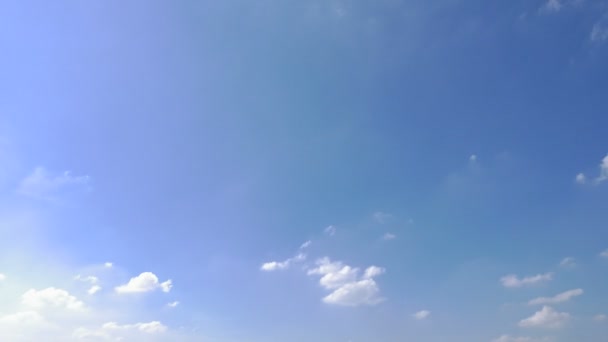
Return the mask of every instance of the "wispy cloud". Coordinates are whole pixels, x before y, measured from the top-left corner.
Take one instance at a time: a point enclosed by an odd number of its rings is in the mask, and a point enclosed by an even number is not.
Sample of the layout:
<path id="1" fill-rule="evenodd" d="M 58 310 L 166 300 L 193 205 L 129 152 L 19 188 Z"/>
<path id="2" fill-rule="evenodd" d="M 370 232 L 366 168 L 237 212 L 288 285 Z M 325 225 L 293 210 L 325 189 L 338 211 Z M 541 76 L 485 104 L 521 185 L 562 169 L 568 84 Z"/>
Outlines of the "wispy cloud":
<path id="1" fill-rule="evenodd" d="M 385 299 L 379 296 L 380 291 L 374 278 L 384 273 L 386 269 L 375 266 L 369 266 L 360 277 L 360 270 L 344 264 L 341 262 L 332 262 L 328 257 L 317 260 L 317 267 L 308 271 L 308 275 L 321 275 L 319 282 L 322 287 L 333 292 L 323 298 L 324 303 L 345 306 L 376 305 Z"/>
<path id="2" fill-rule="evenodd" d="M 90 176 L 74 176 L 68 171 L 58 175 L 52 175 L 44 167 L 36 167 L 33 172 L 22 180 L 17 190 L 18 194 L 38 199 L 53 201 L 58 201 L 61 196 L 77 191 L 85 190 L 89 188 Z"/>
<path id="3" fill-rule="evenodd" d="M 572 268 L 577 266 L 576 261 L 576 259 L 572 257 L 566 257 L 560 261 L 559 266 L 562 268 Z"/>
<path id="4" fill-rule="evenodd" d="M 326 227 L 324 231 L 325 234 L 329 236 L 334 236 L 336 233 L 336 227 L 332 225 L 331 225 L 327 227 Z"/>
<path id="5" fill-rule="evenodd" d="M 570 314 L 563 312 L 558 312 L 549 306 L 544 306 L 541 310 L 536 312 L 535 314 L 528 318 L 524 319 L 519 322 L 519 326 L 527 328 L 535 327 L 548 328 L 558 328 L 563 326 L 571 318 Z"/>
<path id="6" fill-rule="evenodd" d="M 549 281 L 553 279 L 553 273 L 547 273 L 543 274 L 539 274 L 534 276 L 530 276 L 522 278 L 520 278 L 516 275 L 513 274 L 504 276 L 500 280 L 503 286 L 509 288 L 517 288 L 521 287 L 534 285 Z"/>
<path id="7" fill-rule="evenodd" d="M 299 251 L 295 256 L 287 259 L 283 261 L 272 261 L 263 263 L 260 267 L 260 270 L 268 272 L 274 271 L 287 270 L 293 263 L 305 261 L 307 257 L 306 253 L 301 252 L 310 246 L 312 242 L 310 240 L 305 242 L 300 246 Z"/>
<path id="8" fill-rule="evenodd" d="M 381 211 L 377 211 L 372 214 L 375 221 L 381 224 L 383 224 L 389 221 L 393 216 L 392 214 L 386 213 Z"/>
<path id="9" fill-rule="evenodd" d="M 604 19 L 594 24 L 590 33 L 589 39 L 593 42 L 598 43 L 604 42 L 604 41 L 608 40 L 608 20 Z"/>
<path id="10" fill-rule="evenodd" d="M 581 289 L 574 289 L 572 290 L 566 291 L 557 295 L 553 297 L 540 297 L 529 301 L 529 305 L 539 305 L 552 304 L 556 304 L 568 301 L 572 298 L 582 295 L 585 292 Z"/>
<path id="11" fill-rule="evenodd" d="M 541 11 L 548 12 L 557 12 L 561 10 L 563 6 L 563 3 L 559 0 L 549 0 L 541 7 Z"/>
<path id="12" fill-rule="evenodd" d="M 387 241 L 390 240 L 396 239 L 397 236 L 395 234 L 389 233 L 385 233 L 382 237 L 382 239 Z"/>
<path id="13" fill-rule="evenodd" d="M 429 317 L 431 313 L 430 311 L 426 310 L 422 310 L 420 311 L 419 311 L 414 314 L 413 315 L 414 318 L 418 320 L 423 320 Z"/>
<path id="14" fill-rule="evenodd" d="M 601 257 L 608 258 L 608 249 L 605 250 L 601 252 L 600 252 L 599 256 Z"/>

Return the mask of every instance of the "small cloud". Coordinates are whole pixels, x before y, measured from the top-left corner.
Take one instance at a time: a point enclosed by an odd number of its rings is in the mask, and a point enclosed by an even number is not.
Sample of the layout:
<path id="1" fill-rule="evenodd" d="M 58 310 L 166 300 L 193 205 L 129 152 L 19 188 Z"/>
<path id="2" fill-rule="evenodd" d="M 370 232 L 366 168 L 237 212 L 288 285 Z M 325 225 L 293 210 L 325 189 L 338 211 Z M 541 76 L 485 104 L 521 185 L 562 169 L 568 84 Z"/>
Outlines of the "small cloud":
<path id="1" fill-rule="evenodd" d="M 113 263 L 111 262 L 105 262 L 104 265 L 105 268 L 111 268 L 113 267 Z"/>
<path id="2" fill-rule="evenodd" d="M 540 274 L 533 276 L 525 277 L 522 279 L 518 278 L 518 276 L 513 274 L 502 277 L 500 280 L 503 286 L 509 288 L 517 288 L 521 287 L 534 285 L 539 284 L 543 282 L 549 281 L 553 279 L 553 273 L 548 273 L 544 274 Z"/>
<path id="3" fill-rule="evenodd" d="M 567 257 L 563 259 L 562 259 L 560 263 L 559 264 L 560 267 L 565 268 L 572 268 L 577 266 L 575 258 L 571 257 Z"/>
<path id="4" fill-rule="evenodd" d="M 558 312 L 549 306 L 544 306 L 541 310 L 536 312 L 535 314 L 528 318 L 524 319 L 519 322 L 520 327 L 528 328 L 532 327 L 551 328 L 558 328 L 563 326 L 570 318 L 570 314 L 562 312 Z"/>
<path id="5" fill-rule="evenodd" d="M 605 41 L 608 40 L 608 24 L 605 23 L 606 20 L 601 20 L 603 21 L 598 22 L 594 25 L 590 34 L 590 40 L 593 42 L 600 43 Z"/>
<path id="6" fill-rule="evenodd" d="M 608 316 L 604 314 L 599 314 L 593 317 L 594 321 L 601 322 L 608 320 Z"/>
<path id="7" fill-rule="evenodd" d="M 154 273 L 150 272 L 144 272 L 139 275 L 135 277 L 131 278 L 127 284 L 116 287 L 115 291 L 120 294 L 137 293 L 141 293 L 150 292 L 155 290 L 159 288 L 164 292 L 169 292 L 172 287 L 172 281 L 168 280 L 160 284 L 158 278 Z"/>
<path id="8" fill-rule="evenodd" d="M 173 308 L 174 308 L 178 306 L 179 305 L 179 301 L 173 301 L 175 302 L 171 302 L 166 305 L 170 307 Z"/>
<path id="9" fill-rule="evenodd" d="M 599 256 L 604 258 L 608 258 L 608 249 L 607 249 L 603 251 L 599 254 Z"/>
<path id="10" fill-rule="evenodd" d="M 478 156 L 474 154 L 470 156 L 469 159 L 470 162 L 476 162 L 478 157 L 476 157 Z"/>
<path id="11" fill-rule="evenodd" d="M 491 341 L 494 342 L 547 342 L 552 341 L 548 338 L 542 338 L 522 337 L 515 337 L 507 335 L 503 335 Z"/>
<path id="12" fill-rule="evenodd" d="M 557 12 L 561 10 L 563 6 L 562 2 L 559 0 L 548 0 L 541 8 L 542 11 L 549 12 Z"/>
<path id="13" fill-rule="evenodd" d="M 30 289 L 22 295 L 22 304 L 35 309 L 54 308 L 61 308 L 76 311 L 80 311 L 85 308 L 84 303 L 68 293 L 68 292 L 62 289 L 58 289 L 53 287 L 51 287 L 41 290 Z"/>
<path id="14" fill-rule="evenodd" d="M 330 236 L 334 236 L 336 233 L 336 227 L 332 225 L 330 225 L 324 229 L 324 233 Z"/>
<path id="15" fill-rule="evenodd" d="M 586 177 L 583 173 L 579 173 L 575 178 L 575 182 L 579 184 L 585 184 L 586 182 Z"/>
<path id="16" fill-rule="evenodd" d="M 5 275 L 1 273 L 0 274 L 0 281 L 3 281 L 7 278 L 6 275 Z"/>
<path id="17" fill-rule="evenodd" d="M 322 287 L 333 292 L 322 299 L 324 303 L 345 306 L 376 305 L 385 300 L 379 296 L 380 291 L 377 284 L 373 278 L 384 273 L 386 269 L 375 266 L 371 266 L 366 269 L 362 277 L 359 276 L 360 270 L 344 264 L 341 262 L 332 262 L 328 257 L 317 260 L 317 267 L 308 271 L 308 275 L 321 275 L 319 282 Z"/>
<path id="18" fill-rule="evenodd" d="M 19 194 L 33 198 L 52 201 L 56 201 L 62 195 L 79 190 L 89 189 L 90 176 L 73 176 L 68 170 L 59 175 L 52 175 L 45 169 L 41 167 L 37 167 L 32 173 L 22 180 L 17 190 Z"/>
<path id="19" fill-rule="evenodd" d="M 92 295 L 98 292 L 102 289 L 99 285 L 94 285 L 86 292 L 90 295 Z"/>
<path id="20" fill-rule="evenodd" d="M 304 249 L 308 248 L 312 243 L 313 242 L 309 240 L 305 242 L 300 246 L 301 251 L 303 249 Z"/>
<path id="21" fill-rule="evenodd" d="M 88 282 L 92 284 L 96 284 L 98 282 L 98 278 L 94 276 L 88 276 L 84 277 L 80 275 L 78 275 L 74 277 L 74 280 L 76 280 L 84 282 Z"/>
<path id="22" fill-rule="evenodd" d="M 429 317 L 431 313 L 430 311 L 426 310 L 422 310 L 420 311 L 419 311 L 414 314 L 413 315 L 414 318 L 418 320 L 423 320 Z"/>
<path id="23" fill-rule="evenodd" d="M 375 221 L 381 224 L 383 224 L 385 223 L 393 217 L 391 214 L 379 211 L 375 211 L 372 215 Z"/>
<path id="24" fill-rule="evenodd" d="M 299 253 L 295 256 L 287 259 L 283 261 L 274 261 L 263 263 L 260 268 L 260 270 L 268 272 L 274 271 L 285 270 L 289 268 L 294 262 L 300 262 L 306 260 L 307 255 L 303 253 Z M 300 250 L 307 247 L 300 247 Z M 306 245 L 306 243 L 303 245 L 302 246 Z"/>
<path id="25" fill-rule="evenodd" d="M 396 238 L 396 235 L 395 235 L 391 233 L 385 233 L 382 238 L 384 240 L 392 240 Z"/>
<path id="26" fill-rule="evenodd" d="M 575 290 L 570 290 L 559 294 L 553 297 L 540 297 L 529 301 L 528 305 L 534 305 L 555 304 L 560 303 L 568 301 L 572 298 L 582 295 L 585 292 L 581 289 L 573 289 Z"/>
<path id="27" fill-rule="evenodd" d="M 160 322 L 156 321 L 146 323 L 139 323 L 123 325 L 120 325 L 114 322 L 105 323 L 102 327 L 102 329 L 111 331 L 114 330 L 136 330 L 145 333 L 151 334 L 158 333 L 162 333 L 167 331 L 167 327 Z"/>

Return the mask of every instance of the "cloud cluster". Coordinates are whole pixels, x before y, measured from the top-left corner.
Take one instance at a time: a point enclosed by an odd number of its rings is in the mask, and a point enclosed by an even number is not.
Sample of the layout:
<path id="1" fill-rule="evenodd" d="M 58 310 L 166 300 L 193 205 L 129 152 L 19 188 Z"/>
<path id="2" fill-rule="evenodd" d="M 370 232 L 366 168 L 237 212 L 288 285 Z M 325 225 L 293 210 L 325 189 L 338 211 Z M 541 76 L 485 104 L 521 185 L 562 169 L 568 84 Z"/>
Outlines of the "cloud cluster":
<path id="1" fill-rule="evenodd" d="M 317 267 L 308 271 L 308 275 L 321 275 L 319 282 L 323 288 L 333 291 L 322 299 L 324 303 L 346 306 L 375 305 L 383 301 L 385 299 L 380 296 L 380 291 L 374 278 L 384 273 L 386 269 L 375 266 L 370 266 L 360 275 L 360 269 L 351 267 L 340 262 L 332 262 L 329 258 L 325 257 L 316 262 Z"/>

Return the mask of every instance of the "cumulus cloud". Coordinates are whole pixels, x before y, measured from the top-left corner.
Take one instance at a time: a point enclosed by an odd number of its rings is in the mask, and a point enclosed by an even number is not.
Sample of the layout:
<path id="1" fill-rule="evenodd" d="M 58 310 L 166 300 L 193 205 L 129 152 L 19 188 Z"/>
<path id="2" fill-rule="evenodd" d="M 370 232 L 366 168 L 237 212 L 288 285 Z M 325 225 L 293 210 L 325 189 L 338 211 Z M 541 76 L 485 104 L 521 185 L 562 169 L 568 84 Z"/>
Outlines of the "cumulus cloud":
<path id="1" fill-rule="evenodd" d="M 553 297 L 540 297 L 529 301 L 529 305 L 533 305 L 556 304 L 564 302 L 569 300 L 574 297 L 581 296 L 584 292 L 581 288 L 575 289 L 564 292 L 557 295 Z"/>
<path id="2" fill-rule="evenodd" d="M 336 227 L 332 225 L 329 226 L 324 229 L 324 233 L 330 236 L 334 236 L 336 233 Z"/>
<path id="3" fill-rule="evenodd" d="M 121 325 L 115 322 L 109 322 L 102 325 L 101 328 L 95 329 L 91 329 L 80 327 L 74 330 L 72 334 L 72 338 L 79 340 L 99 339 L 104 340 L 123 341 L 125 336 L 129 336 L 129 340 L 136 340 L 149 339 L 149 337 L 144 337 L 140 335 L 148 335 L 161 334 L 167 332 L 168 328 L 165 325 L 158 321 L 152 321 L 147 323 L 138 323 Z"/>
<path id="4" fill-rule="evenodd" d="M 599 176 L 593 179 L 593 184 L 597 185 L 604 182 L 604 181 L 608 180 L 608 155 L 606 155 L 600 163 L 599 168 L 600 169 Z M 603 27 L 596 24 L 593 29 L 591 39 L 595 41 L 603 41 L 608 39 L 608 24 L 604 25 Z M 583 173 L 579 173 L 576 177 L 576 181 L 581 184 L 587 183 L 587 178 Z"/>
<path id="5" fill-rule="evenodd" d="M 159 279 L 154 273 L 150 272 L 144 272 L 139 275 L 130 279 L 128 283 L 115 288 L 115 291 L 120 294 L 135 293 L 141 293 L 150 292 L 160 288 L 164 292 L 169 292 L 172 287 L 172 281 L 168 280 L 162 283 L 159 283 Z"/>
<path id="6" fill-rule="evenodd" d="M 549 281 L 553 279 L 553 273 L 546 273 L 544 274 L 537 274 L 539 275 L 525 277 L 520 279 L 518 276 L 513 274 L 504 276 L 500 280 L 503 286 L 509 288 L 517 288 L 521 287 L 534 285 Z"/>
<path id="7" fill-rule="evenodd" d="M 548 338 L 542 338 L 522 337 L 516 337 L 507 335 L 503 335 L 491 341 L 494 342 L 548 342 L 551 340 Z"/>
<path id="8" fill-rule="evenodd" d="M 69 310 L 80 311 L 85 309 L 84 303 L 71 295 L 66 290 L 51 287 L 41 290 L 30 289 L 22 295 L 22 304 L 31 308 L 37 309 L 54 308 L 64 308 Z"/>
<path id="9" fill-rule="evenodd" d="M 375 221 L 381 224 L 385 223 L 393 217 L 391 214 L 380 211 L 376 211 L 372 215 Z"/>
<path id="10" fill-rule="evenodd" d="M 179 301 L 173 301 L 175 302 L 171 302 L 166 305 L 173 308 L 174 308 L 178 306 L 179 305 Z"/>
<path id="11" fill-rule="evenodd" d="M 90 176 L 74 176 L 68 171 L 58 175 L 52 175 L 44 167 L 36 167 L 33 172 L 22 180 L 17 190 L 18 193 L 22 195 L 34 198 L 46 200 L 57 200 L 57 197 L 63 194 L 79 190 L 85 189 L 89 188 Z"/>
<path id="12" fill-rule="evenodd" d="M 586 182 L 586 176 L 582 173 L 580 173 L 576 175 L 575 179 L 576 183 L 581 184 L 585 184 Z"/>
<path id="13" fill-rule="evenodd" d="M 528 328 L 532 327 L 551 328 L 558 328 L 563 326 L 570 318 L 570 314 L 563 312 L 558 312 L 549 306 L 544 306 L 541 310 L 536 312 L 535 314 L 528 318 L 524 319 L 519 322 L 520 327 Z"/>
<path id="14" fill-rule="evenodd" d="M 321 275 L 319 282 L 322 287 L 328 290 L 333 290 L 330 294 L 323 298 L 324 303 L 346 306 L 373 305 L 378 304 L 385 299 L 380 297 L 380 291 L 377 284 L 373 278 L 384 273 L 386 269 L 375 266 L 371 266 L 366 269 L 360 278 L 360 269 L 346 265 L 341 262 L 332 262 L 328 257 L 317 260 L 317 267 L 308 271 L 308 275 Z"/>
<path id="15" fill-rule="evenodd" d="M 431 313 L 430 311 L 426 310 L 422 310 L 420 311 L 419 311 L 414 314 L 413 315 L 414 318 L 418 320 L 423 320 L 429 317 Z"/>

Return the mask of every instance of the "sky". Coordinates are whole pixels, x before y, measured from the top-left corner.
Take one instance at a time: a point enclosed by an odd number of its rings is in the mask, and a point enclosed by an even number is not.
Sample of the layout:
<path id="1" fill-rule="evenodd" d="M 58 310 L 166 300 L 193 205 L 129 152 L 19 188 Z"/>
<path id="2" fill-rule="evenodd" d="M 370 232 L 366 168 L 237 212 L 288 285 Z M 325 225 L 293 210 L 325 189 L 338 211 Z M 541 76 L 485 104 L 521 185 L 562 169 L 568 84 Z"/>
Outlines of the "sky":
<path id="1" fill-rule="evenodd" d="M 11 342 L 47 341 L 364 342 L 605 342 L 608 333 L 608 1 L 602 0 L 408 0 L 230 0 L 222 1 L 90 0 L 32 1 L 0 1 L 0 340 Z"/>

